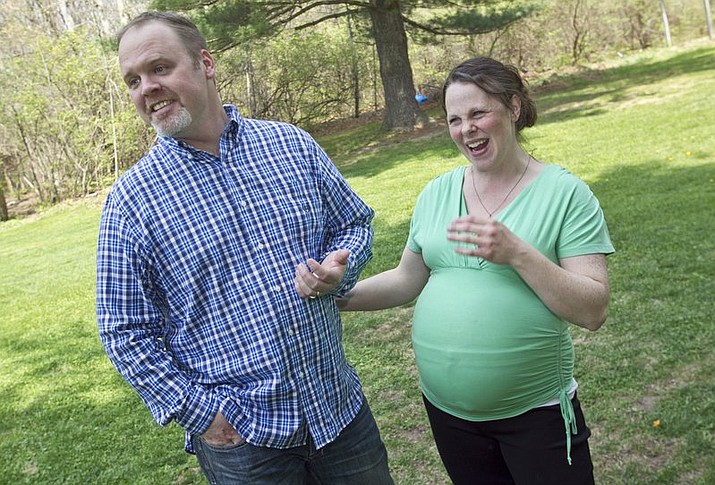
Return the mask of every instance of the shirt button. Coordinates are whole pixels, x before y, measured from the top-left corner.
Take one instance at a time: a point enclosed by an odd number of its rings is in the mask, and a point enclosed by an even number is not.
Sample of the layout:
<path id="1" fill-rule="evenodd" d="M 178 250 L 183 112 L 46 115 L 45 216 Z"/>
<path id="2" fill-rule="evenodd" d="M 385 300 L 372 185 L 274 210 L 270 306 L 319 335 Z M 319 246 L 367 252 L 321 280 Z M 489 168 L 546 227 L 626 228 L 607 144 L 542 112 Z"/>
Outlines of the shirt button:
<path id="1" fill-rule="evenodd" d="M 260 243 L 256 246 L 258 250 L 260 250 L 264 249 L 265 246 L 261 243 Z"/>

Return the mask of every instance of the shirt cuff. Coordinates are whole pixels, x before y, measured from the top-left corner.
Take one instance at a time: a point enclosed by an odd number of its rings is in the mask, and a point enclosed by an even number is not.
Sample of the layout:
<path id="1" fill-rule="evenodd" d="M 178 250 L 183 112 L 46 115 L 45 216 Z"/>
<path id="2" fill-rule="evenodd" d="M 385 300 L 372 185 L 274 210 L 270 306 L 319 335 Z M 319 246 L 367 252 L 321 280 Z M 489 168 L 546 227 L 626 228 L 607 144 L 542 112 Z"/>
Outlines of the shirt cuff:
<path id="1" fill-rule="evenodd" d="M 208 429 L 219 410 L 220 403 L 218 398 L 213 394 L 200 385 L 194 385 L 186 399 L 182 410 L 175 420 L 186 432 L 192 435 L 201 435 Z"/>

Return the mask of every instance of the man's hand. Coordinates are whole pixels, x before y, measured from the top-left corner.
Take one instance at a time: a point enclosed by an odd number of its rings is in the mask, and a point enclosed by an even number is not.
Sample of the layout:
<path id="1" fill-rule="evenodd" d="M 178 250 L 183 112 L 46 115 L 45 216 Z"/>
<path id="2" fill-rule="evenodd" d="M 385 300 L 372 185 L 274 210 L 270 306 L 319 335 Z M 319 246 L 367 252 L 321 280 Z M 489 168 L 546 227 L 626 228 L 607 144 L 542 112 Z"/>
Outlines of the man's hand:
<path id="1" fill-rule="evenodd" d="M 200 436 L 207 444 L 216 447 L 224 447 L 243 444 L 246 440 L 238 434 L 234 427 L 227 421 L 220 411 L 216 415 L 213 421 L 205 433 Z"/>
<path id="2" fill-rule="evenodd" d="M 323 296 L 327 294 L 336 288 L 340 284 L 347 269 L 349 250 L 341 249 L 331 253 L 320 263 L 313 259 L 309 259 L 306 263 L 298 266 L 295 273 L 295 284 L 296 290 L 301 298 L 315 298 Z"/>

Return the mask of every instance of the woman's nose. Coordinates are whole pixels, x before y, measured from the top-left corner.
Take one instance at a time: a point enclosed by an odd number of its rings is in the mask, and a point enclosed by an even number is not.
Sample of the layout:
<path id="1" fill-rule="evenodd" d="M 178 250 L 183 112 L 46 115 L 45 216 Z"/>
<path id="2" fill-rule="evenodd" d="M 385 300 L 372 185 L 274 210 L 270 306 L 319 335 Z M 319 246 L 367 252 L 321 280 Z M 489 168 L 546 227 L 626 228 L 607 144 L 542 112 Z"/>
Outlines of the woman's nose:
<path id="1" fill-rule="evenodd" d="M 476 122 L 472 121 L 468 121 L 468 122 L 462 124 L 462 131 L 464 134 L 468 134 L 476 132 L 478 128 Z"/>

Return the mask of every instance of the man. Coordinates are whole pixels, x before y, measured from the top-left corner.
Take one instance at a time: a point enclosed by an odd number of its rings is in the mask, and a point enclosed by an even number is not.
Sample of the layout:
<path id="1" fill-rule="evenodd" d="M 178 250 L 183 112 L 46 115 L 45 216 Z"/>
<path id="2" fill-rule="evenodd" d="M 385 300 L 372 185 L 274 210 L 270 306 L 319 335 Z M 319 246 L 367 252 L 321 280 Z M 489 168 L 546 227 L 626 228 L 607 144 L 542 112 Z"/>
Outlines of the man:
<path id="1" fill-rule="evenodd" d="M 97 269 L 97 306 L 99 333 L 109 357 L 122 376 L 134 387 L 160 425 L 174 420 L 186 430 L 185 450 L 195 454 L 211 484 L 391 484 L 385 449 L 354 369 L 347 363 L 341 343 L 341 322 L 332 296 L 342 296 L 354 286 L 371 253 L 373 211 L 356 196 L 323 151 L 308 134 L 288 124 L 241 118 L 235 106 L 222 105 L 215 85 L 215 62 L 194 23 L 177 14 L 150 12 L 133 19 L 118 35 L 120 70 L 139 114 L 159 135 L 153 148 L 114 185 L 107 199 L 100 226 Z"/>

